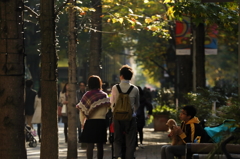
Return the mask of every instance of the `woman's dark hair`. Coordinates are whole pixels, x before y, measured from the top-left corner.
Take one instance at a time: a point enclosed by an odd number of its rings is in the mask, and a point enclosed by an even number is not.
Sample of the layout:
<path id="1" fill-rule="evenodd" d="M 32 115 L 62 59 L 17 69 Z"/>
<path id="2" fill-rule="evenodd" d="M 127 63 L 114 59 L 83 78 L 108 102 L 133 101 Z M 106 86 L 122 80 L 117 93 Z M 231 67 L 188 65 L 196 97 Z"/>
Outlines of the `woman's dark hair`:
<path id="1" fill-rule="evenodd" d="M 88 88 L 91 90 L 98 89 L 102 89 L 102 81 L 100 77 L 96 75 L 91 75 L 88 79 Z"/>
<path id="2" fill-rule="evenodd" d="M 131 79 L 133 75 L 133 71 L 131 67 L 127 65 L 123 65 L 120 69 L 120 77 L 122 75 L 125 80 L 131 80 Z"/>
<path id="3" fill-rule="evenodd" d="M 66 86 L 68 85 L 68 81 L 67 84 L 66 82 L 63 88 L 62 93 L 66 93 L 67 91 Z"/>
<path id="4" fill-rule="evenodd" d="M 192 105 L 187 105 L 182 108 L 182 109 L 186 111 L 187 115 L 187 116 L 191 116 L 192 119 L 195 115 L 196 115 L 197 111 L 195 107 Z"/>

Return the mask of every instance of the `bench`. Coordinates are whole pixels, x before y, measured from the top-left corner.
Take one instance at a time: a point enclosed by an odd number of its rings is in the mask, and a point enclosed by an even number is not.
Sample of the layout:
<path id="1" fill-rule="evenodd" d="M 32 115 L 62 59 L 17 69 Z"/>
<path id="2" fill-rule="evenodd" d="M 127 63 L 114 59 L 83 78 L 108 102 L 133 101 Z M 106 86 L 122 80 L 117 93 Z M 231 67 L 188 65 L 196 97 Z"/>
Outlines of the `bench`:
<path id="1" fill-rule="evenodd" d="M 216 149 L 217 145 L 220 149 L 220 151 L 217 151 L 219 152 L 210 158 L 213 159 L 240 159 L 240 144 L 232 144 L 228 143 L 232 140 L 236 140 L 240 138 L 238 137 L 234 137 L 234 135 L 231 135 L 219 145 L 216 144 L 218 143 L 187 143 L 186 146 L 186 159 L 206 159 L 213 150 Z"/>

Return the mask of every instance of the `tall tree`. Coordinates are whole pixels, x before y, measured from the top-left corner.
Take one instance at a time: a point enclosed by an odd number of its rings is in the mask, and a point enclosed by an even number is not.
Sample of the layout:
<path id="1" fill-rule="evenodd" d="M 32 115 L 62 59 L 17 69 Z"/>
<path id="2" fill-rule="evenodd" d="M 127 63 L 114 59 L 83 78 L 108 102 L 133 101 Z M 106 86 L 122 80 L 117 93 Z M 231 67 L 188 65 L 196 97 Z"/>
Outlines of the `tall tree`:
<path id="1" fill-rule="evenodd" d="M 68 93 L 69 91 L 68 98 L 68 148 L 67 159 L 77 158 L 77 136 L 76 132 L 77 124 L 77 110 L 75 106 L 76 106 L 76 86 L 77 82 L 76 77 L 76 73 L 77 69 L 76 64 L 76 51 L 77 47 L 76 40 L 76 13 L 74 9 L 75 1 L 76 0 L 70 0 L 68 4 L 71 4 L 68 9 L 68 66 L 68 82 L 69 88 Z"/>
<path id="2" fill-rule="evenodd" d="M 20 158 L 25 159 L 27 158 L 26 153 L 24 131 L 24 53 L 23 28 L 23 0 L 9 0 L 7 1 L 0 1 L 0 11 L 1 19 L 0 24 L 1 28 L 0 37 L 1 35 L 0 44 L 0 109 L 0 142 L 1 140 L 0 149 L 0 154 L 1 158 L 10 158 L 15 159 Z"/>
<path id="3" fill-rule="evenodd" d="M 58 137 L 57 104 L 57 57 L 55 45 L 56 41 L 55 34 L 55 25 L 54 0 L 41 0 L 40 2 L 41 6 L 40 11 L 40 17 L 41 39 L 41 72 L 42 104 L 42 137 L 41 150 L 41 154 L 40 158 L 43 159 L 49 158 L 56 159 L 58 158 Z M 48 131 L 51 130 L 51 133 Z"/>
<path id="4" fill-rule="evenodd" d="M 196 69 L 196 76 L 195 74 L 196 80 L 196 87 L 206 88 L 206 83 L 205 66 L 205 43 L 204 45 L 205 39 L 205 30 L 204 23 L 200 23 L 199 25 L 194 27 L 194 28 L 196 32 L 196 55 L 195 59 Z"/>
<path id="5" fill-rule="evenodd" d="M 89 65 L 89 75 L 100 75 L 101 60 L 102 46 L 102 32 L 101 34 L 102 28 L 102 9 L 101 0 L 92 0 L 92 7 L 97 11 L 93 12 L 92 11 L 92 15 L 91 24 L 92 24 L 91 28 L 90 48 Z"/>

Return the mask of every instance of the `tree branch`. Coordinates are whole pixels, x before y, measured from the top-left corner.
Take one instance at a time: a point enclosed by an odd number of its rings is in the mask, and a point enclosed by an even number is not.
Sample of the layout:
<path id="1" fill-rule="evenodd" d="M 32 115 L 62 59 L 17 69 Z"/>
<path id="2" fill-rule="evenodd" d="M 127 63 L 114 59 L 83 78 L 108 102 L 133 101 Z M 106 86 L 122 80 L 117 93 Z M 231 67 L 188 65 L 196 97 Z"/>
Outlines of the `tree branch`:
<path id="1" fill-rule="evenodd" d="M 67 0 L 66 2 L 61 5 L 55 13 L 55 16 L 59 14 L 59 13 L 67 4 L 67 2 L 68 4 L 70 0 Z"/>
<path id="2" fill-rule="evenodd" d="M 35 18 L 39 18 L 39 14 L 36 13 L 38 12 L 36 12 L 29 7 L 25 5 L 24 4 L 24 8 L 34 15 L 37 17 Z"/>
<path id="3" fill-rule="evenodd" d="M 155 64 L 162 69 L 162 70 L 167 72 L 170 78 L 170 79 L 174 79 L 174 75 L 173 77 L 170 72 L 162 66 L 157 63 L 157 62 L 152 59 L 148 59 L 151 61 Z"/>

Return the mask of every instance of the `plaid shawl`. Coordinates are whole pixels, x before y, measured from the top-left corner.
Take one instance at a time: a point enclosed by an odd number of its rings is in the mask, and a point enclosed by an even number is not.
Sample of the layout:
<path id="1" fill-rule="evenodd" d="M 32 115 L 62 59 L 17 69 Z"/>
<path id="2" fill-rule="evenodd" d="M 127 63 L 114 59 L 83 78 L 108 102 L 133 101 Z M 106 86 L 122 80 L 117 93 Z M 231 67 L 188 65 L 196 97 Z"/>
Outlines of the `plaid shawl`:
<path id="1" fill-rule="evenodd" d="M 101 106 L 105 105 L 106 106 L 110 106 L 110 100 L 107 94 L 104 92 L 100 90 L 92 90 L 87 92 L 86 92 L 83 96 L 81 100 L 77 105 L 76 107 L 79 109 L 81 109 L 84 114 L 88 117 L 90 113 L 93 109 L 98 107 Z"/>

